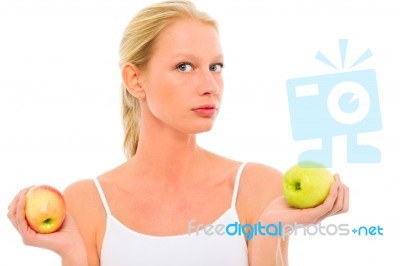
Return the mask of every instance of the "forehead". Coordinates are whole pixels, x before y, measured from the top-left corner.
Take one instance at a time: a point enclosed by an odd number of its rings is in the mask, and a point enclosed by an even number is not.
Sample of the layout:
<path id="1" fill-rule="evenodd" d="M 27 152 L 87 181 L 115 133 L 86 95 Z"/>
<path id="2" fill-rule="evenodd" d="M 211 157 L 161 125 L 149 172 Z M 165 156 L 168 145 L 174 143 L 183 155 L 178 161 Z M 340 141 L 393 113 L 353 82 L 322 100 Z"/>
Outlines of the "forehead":
<path id="1" fill-rule="evenodd" d="M 194 19 L 185 18 L 181 19 L 177 19 L 164 29 L 157 38 L 154 48 L 154 56 L 159 55 L 172 55 L 180 53 L 185 54 L 196 53 L 205 54 L 209 54 L 213 56 L 222 54 L 219 40 L 219 36 L 216 29 L 213 25 Z"/>

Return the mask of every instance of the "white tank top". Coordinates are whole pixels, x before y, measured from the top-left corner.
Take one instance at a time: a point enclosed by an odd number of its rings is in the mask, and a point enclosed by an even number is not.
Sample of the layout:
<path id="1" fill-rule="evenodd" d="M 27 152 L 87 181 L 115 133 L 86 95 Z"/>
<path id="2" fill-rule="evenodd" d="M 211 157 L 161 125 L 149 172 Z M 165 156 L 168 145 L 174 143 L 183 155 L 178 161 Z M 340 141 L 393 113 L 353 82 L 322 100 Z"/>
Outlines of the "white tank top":
<path id="1" fill-rule="evenodd" d="M 135 231 L 127 227 L 114 217 L 111 212 L 100 184 L 96 178 L 94 180 L 106 212 L 107 216 L 106 228 L 101 251 L 101 266 L 108 266 L 136 265 L 141 266 L 158 266 L 162 265 L 173 266 L 248 266 L 248 255 L 246 242 L 244 236 L 239 234 L 231 235 L 221 231 L 218 235 L 215 229 L 217 224 L 222 224 L 226 226 L 230 224 L 240 223 L 235 206 L 240 178 L 245 162 L 239 168 L 236 175 L 234 188 L 230 208 L 212 223 L 214 230 L 207 233 L 203 230 L 198 231 L 181 235 L 165 236 L 155 236 L 143 234 Z M 199 225 L 195 221 L 192 226 Z"/>

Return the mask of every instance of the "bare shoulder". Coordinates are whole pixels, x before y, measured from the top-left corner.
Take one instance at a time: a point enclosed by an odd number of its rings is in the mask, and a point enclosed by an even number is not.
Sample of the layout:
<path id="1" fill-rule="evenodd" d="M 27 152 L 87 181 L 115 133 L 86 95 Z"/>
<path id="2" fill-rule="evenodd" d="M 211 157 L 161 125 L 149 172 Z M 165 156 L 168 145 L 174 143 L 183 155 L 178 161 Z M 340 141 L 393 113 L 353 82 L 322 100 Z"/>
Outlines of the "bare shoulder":
<path id="1" fill-rule="evenodd" d="M 104 208 L 102 205 L 101 199 L 98 191 L 93 180 L 91 179 L 84 179 L 71 184 L 65 189 L 63 193 L 65 200 L 68 212 L 72 215 L 80 230 L 88 224 L 91 224 L 91 228 L 94 229 L 93 225 L 95 225 L 100 218 L 105 215 Z"/>
<path id="2" fill-rule="evenodd" d="M 95 183 L 93 179 L 83 179 L 73 183 L 66 188 L 63 193 L 67 203 L 72 208 L 77 209 L 88 208 L 88 210 L 94 207 L 101 212 L 104 212 L 104 208 L 97 208 L 102 205 L 101 199 Z M 117 176 L 124 175 L 123 170 L 126 168 L 124 163 L 98 176 L 97 178 L 103 186 L 103 182 L 106 180 L 111 180 L 111 182 L 115 182 Z"/>
<path id="3" fill-rule="evenodd" d="M 238 194 L 237 203 L 237 207 L 239 214 L 246 222 L 251 223 L 257 222 L 258 219 L 261 213 L 270 202 L 283 195 L 282 188 L 282 173 L 278 170 L 272 167 L 263 164 L 255 163 L 248 163 L 242 173 Z"/>
<path id="4" fill-rule="evenodd" d="M 93 199 L 98 197 L 98 193 L 93 180 L 89 179 L 84 179 L 71 184 L 64 190 L 63 194 L 68 208 L 72 210 L 76 208 L 80 209 L 83 208 L 90 208 L 94 201 Z"/>
<path id="5" fill-rule="evenodd" d="M 104 230 L 105 224 L 105 213 L 102 205 L 101 200 L 93 180 L 89 179 L 78 181 L 68 186 L 63 192 L 68 212 L 72 217 L 84 241 L 86 248 L 90 265 L 98 265 L 99 261 L 99 252 L 101 243 L 98 239 L 102 236 L 98 234 Z"/>

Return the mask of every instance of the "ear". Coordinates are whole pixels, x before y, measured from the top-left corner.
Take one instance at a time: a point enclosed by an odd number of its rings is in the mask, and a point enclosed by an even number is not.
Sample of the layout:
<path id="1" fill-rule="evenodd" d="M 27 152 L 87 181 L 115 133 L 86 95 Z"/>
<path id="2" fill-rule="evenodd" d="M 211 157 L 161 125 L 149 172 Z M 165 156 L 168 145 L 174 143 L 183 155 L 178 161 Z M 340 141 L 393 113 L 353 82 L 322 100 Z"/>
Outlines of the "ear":
<path id="1" fill-rule="evenodd" d="M 123 66 L 122 71 L 122 78 L 125 86 L 129 93 L 133 96 L 139 99 L 144 99 L 145 97 L 145 92 L 143 88 L 139 79 L 139 69 L 134 65 L 130 63 L 128 63 Z"/>

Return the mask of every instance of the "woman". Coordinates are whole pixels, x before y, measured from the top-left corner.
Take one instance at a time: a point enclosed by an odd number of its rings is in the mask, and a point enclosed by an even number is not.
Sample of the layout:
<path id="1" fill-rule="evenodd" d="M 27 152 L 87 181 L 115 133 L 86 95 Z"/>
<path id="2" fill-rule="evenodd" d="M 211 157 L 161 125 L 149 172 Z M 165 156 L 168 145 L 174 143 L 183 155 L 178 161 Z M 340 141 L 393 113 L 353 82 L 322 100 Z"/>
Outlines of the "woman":
<path id="1" fill-rule="evenodd" d="M 262 265 L 287 265 L 288 240 L 273 236 L 261 236 L 229 235 L 218 225 L 241 224 L 299 223 L 304 224 L 316 223 L 329 216 L 348 211 L 348 190 L 336 175 L 328 197 L 322 205 L 311 209 L 299 210 L 288 207 L 281 193 L 281 173 L 265 165 L 250 163 L 246 164 L 219 156 L 200 148 L 196 143 L 196 134 L 210 130 L 219 111 L 223 89 L 223 55 L 220 45 L 216 22 L 204 13 L 199 11 L 188 1 L 169 1 L 150 6 L 139 12 L 127 26 L 120 48 L 120 63 L 123 81 L 122 88 L 123 119 L 125 131 L 125 150 L 128 158 L 126 162 L 93 180 L 83 180 L 69 186 L 64 192 L 68 214 L 63 226 L 58 232 L 47 235 L 36 234 L 27 224 L 24 217 L 25 189 L 18 194 L 9 206 L 9 218 L 21 235 L 25 244 L 49 249 L 60 255 L 64 265 Z"/>

